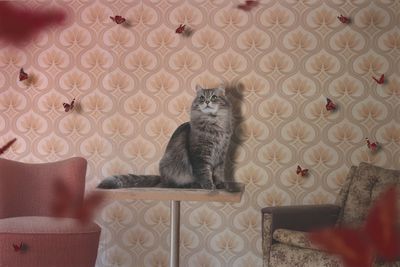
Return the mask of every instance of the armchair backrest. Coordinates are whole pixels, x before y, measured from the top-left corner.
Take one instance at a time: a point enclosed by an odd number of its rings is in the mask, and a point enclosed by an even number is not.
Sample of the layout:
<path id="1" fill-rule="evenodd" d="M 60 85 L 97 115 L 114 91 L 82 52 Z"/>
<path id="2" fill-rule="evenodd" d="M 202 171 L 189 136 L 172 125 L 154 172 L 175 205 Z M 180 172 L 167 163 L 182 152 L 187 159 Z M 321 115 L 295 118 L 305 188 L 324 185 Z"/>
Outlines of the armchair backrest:
<path id="1" fill-rule="evenodd" d="M 361 225 L 365 220 L 371 207 L 379 196 L 390 186 L 394 184 L 400 185 L 400 170 L 395 170 L 387 169 L 363 162 L 355 169 L 351 169 L 349 173 L 347 195 L 343 199 L 343 204 L 340 218 L 338 223 L 341 224 L 357 226 Z M 346 190 L 345 183 L 343 190 Z"/>
<path id="2" fill-rule="evenodd" d="M 82 203 L 85 187 L 85 180 L 87 163 L 86 159 L 79 157 L 74 157 L 65 160 L 47 163 L 26 163 L 4 159 L 0 159 L 0 218 L 27 216 L 52 216 L 52 204 L 55 198 L 55 181 L 58 179 L 62 180 L 71 192 L 73 192 L 76 203 Z"/>

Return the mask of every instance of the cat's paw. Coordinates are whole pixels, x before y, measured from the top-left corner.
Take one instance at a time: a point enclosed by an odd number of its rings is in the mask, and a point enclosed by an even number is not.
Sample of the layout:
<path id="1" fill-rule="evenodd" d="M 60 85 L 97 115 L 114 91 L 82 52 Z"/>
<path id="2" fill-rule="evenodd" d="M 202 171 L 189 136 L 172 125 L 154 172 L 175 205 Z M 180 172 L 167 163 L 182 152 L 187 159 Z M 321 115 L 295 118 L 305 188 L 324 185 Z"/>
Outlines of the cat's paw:
<path id="1" fill-rule="evenodd" d="M 205 181 L 201 183 L 200 186 L 203 189 L 211 190 L 215 190 L 216 188 L 215 184 L 210 181 Z"/>
<path id="2" fill-rule="evenodd" d="M 216 183 L 216 189 L 225 189 L 226 187 L 224 182 L 220 182 Z"/>

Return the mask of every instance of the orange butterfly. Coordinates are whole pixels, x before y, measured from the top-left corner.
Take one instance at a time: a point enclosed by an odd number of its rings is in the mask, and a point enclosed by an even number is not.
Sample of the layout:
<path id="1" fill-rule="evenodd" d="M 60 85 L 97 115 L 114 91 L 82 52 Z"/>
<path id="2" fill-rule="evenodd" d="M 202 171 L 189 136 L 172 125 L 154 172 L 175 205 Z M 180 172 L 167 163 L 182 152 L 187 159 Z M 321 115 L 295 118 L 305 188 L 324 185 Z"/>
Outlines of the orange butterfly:
<path id="1" fill-rule="evenodd" d="M 17 252 L 25 252 L 27 249 L 28 248 L 27 245 L 21 242 L 20 245 L 13 244 L 14 251 Z"/>
<path id="2" fill-rule="evenodd" d="M 0 155 L 2 154 L 11 147 L 13 143 L 18 139 L 15 138 L 11 140 L 4 145 L 5 146 L 0 147 Z"/>
<path id="3" fill-rule="evenodd" d="M 341 255 L 346 266 L 359 267 L 371 266 L 376 257 L 382 258 L 387 261 L 395 261 L 400 255 L 400 233 L 396 226 L 397 218 L 397 202 L 396 200 L 397 188 L 393 185 L 379 197 L 370 211 L 363 226 L 359 229 L 341 228 L 327 228 L 310 233 L 309 238 L 314 242 L 331 253 Z"/>
<path id="4" fill-rule="evenodd" d="M 372 77 L 378 84 L 383 84 L 385 80 L 384 75 L 385 74 L 382 74 L 379 79 L 380 80 L 376 79 L 378 78 Z"/>
<path id="5" fill-rule="evenodd" d="M 301 175 L 303 177 L 308 175 L 308 169 L 302 169 L 298 164 L 296 172 L 297 175 Z"/>
<path id="6" fill-rule="evenodd" d="M 326 100 L 327 100 L 326 108 L 328 111 L 332 111 L 336 110 L 337 106 L 331 99 L 327 98 Z"/>
<path id="7" fill-rule="evenodd" d="M 63 103 L 63 106 L 65 110 L 65 112 L 67 112 L 73 109 L 74 107 L 75 97 L 70 104 L 66 103 Z"/>
<path id="8" fill-rule="evenodd" d="M 350 23 L 350 18 L 346 17 L 342 15 L 341 15 L 337 17 L 341 23 L 346 24 Z"/>
<path id="9" fill-rule="evenodd" d="M 372 142 L 368 139 L 370 138 L 366 138 L 367 147 L 373 152 L 377 151 L 379 147 L 379 146 L 378 142 Z"/>
<path id="10" fill-rule="evenodd" d="M 19 77 L 19 81 L 23 81 L 28 79 L 28 75 L 24 70 L 22 67 L 20 70 Z"/>
<path id="11" fill-rule="evenodd" d="M 113 17 L 111 15 L 110 18 L 111 20 L 118 24 L 121 24 L 125 22 L 126 20 L 124 17 L 117 15 Z"/>
<path id="12" fill-rule="evenodd" d="M 175 32 L 179 34 L 184 33 L 185 29 L 185 24 L 180 24 L 180 25 L 176 30 Z"/>
<path id="13" fill-rule="evenodd" d="M 66 184 L 59 180 L 57 180 L 55 184 L 55 199 L 52 205 L 52 211 L 54 216 L 59 217 L 69 217 L 76 218 L 82 223 L 86 223 L 90 221 L 93 216 L 96 209 L 101 203 L 104 198 L 102 194 L 98 192 L 94 192 L 87 195 L 82 204 L 73 197 L 74 195 L 69 189 Z"/>

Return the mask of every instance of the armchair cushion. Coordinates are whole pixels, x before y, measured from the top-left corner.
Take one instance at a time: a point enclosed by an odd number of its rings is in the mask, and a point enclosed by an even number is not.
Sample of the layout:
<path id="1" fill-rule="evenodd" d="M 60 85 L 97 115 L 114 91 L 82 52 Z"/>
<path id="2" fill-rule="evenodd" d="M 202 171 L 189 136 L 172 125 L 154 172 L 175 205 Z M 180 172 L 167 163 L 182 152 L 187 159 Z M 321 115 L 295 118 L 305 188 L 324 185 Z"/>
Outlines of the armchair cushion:
<path id="1" fill-rule="evenodd" d="M 285 244 L 279 243 L 274 244 L 270 254 L 269 264 L 263 266 L 280 267 L 339 267 L 343 267 L 343 264 L 339 256 L 334 255 L 321 251 L 317 251 L 313 249 L 309 249 L 292 246 Z"/>
<path id="2" fill-rule="evenodd" d="M 353 177 L 348 191 L 348 195 L 343 208 L 343 215 L 341 219 L 340 224 L 355 226 L 355 227 L 359 226 L 364 222 L 374 200 L 391 185 L 396 184 L 400 184 L 400 170 L 395 170 L 387 169 L 366 163 L 360 163 L 358 168 Z"/>
<path id="3" fill-rule="evenodd" d="M 81 224 L 76 219 L 68 218 L 56 218 L 35 216 L 33 217 L 25 217 L 21 216 L 2 219 L 0 221 L 0 266 L 46 266 L 69 267 L 73 266 L 80 267 L 94 266 L 97 254 L 98 244 L 101 230 L 99 226 L 93 222 L 86 224 Z M 15 251 L 13 245 L 20 245 L 22 242 L 27 247 L 26 251 Z"/>
<path id="4" fill-rule="evenodd" d="M 313 244 L 310 240 L 308 236 L 308 232 L 291 230 L 285 229 L 276 229 L 273 233 L 273 239 L 278 242 L 284 244 L 301 248 L 312 249 L 320 250 L 319 249 L 319 248 Z"/>

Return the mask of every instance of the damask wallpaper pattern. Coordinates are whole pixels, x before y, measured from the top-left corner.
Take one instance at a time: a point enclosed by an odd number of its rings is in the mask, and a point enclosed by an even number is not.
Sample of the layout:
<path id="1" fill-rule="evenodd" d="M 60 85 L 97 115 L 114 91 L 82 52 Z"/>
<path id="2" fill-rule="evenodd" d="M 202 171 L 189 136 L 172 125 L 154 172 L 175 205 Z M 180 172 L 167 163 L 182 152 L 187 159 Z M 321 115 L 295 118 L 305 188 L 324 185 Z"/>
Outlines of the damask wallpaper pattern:
<path id="1" fill-rule="evenodd" d="M 13 159 L 30 162 L 50 161 L 78 155 L 88 158 L 87 188 L 93 188 L 105 176 L 126 172 L 153 174 L 158 172 L 158 164 L 169 138 L 176 127 L 187 120 L 195 84 L 211 86 L 224 82 L 235 85 L 234 97 L 237 113 L 242 119 L 236 130 L 235 142 L 240 145 L 231 159 L 236 162 L 235 180 L 247 184 L 242 202 L 238 204 L 188 202 L 182 204 L 181 265 L 197 267 L 226 266 L 248 267 L 261 266 L 260 207 L 293 204 L 332 203 L 351 165 L 364 161 L 396 169 L 400 164 L 400 2 L 396 0 L 265 0 L 248 13 L 235 7 L 243 1 L 217 0 L 213 1 L 199 0 L 110 0 L 20 1 L 35 8 L 58 5 L 68 11 L 69 18 L 65 27 L 52 29 L 42 34 L 26 47 L 16 48 L 0 44 L 0 142 L 4 143 L 14 137 L 19 139 L 4 156 Z M 96 219 L 103 227 L 97 266 L 127 266 L 168 266 L 169 248 L 169 203 L 152 201 L 122 201 L 110 203 L 101 211 Z M 381 144 L 381 149 L 376 153 L 371 153 L 364 142 L 366 137 Z M 185 37 L 174 32 L 181 23 L 193 29 L 192 35 Z M 117 25 L 108 17 L 122 14 L 128 21 L 128 25 Z M 62 102 L 69 102 L 76 97 L 76 106 L 72 112 L 64 112 Z M 335 112 L 325 110 L 327 96 L 339 106 Z M 309 169 L 309 176 L 301 177 L 296 174 L 297 164 Z M 19 83 L 18 74 L 22 66 L 31 78 Z M 387 81 L 379 86 L 372 78 L 384 73 Z M 336 18 L 341 14 L 351 17 L 351 24 L 343 24 Z"/>

